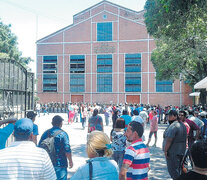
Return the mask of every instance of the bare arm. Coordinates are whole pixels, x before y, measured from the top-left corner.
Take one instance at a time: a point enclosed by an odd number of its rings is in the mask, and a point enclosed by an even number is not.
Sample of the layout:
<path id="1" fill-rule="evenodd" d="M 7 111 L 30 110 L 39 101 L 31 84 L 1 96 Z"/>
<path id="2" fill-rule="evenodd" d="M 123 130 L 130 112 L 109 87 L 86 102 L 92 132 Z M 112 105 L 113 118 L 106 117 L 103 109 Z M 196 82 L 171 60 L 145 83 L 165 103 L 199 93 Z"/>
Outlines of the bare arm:
<path id="1" fill-rule="evenodd" d="M 18 120 L 15 118 L 10 118 L 12 119 L 1 120 L 0 122 L 0 126 L 4 124 L 11 123 L 15 124 L 14 123 Z"/>
<path id="2" fill-rule="evenodd" d="M 166 143 L 164 149 L 165 156 L 167 159 L 167 153 L 172 143 L 173 138 L 172 140 L 172 138 L 167 138 Z"/>
<path id="3" fill-rule="evenodd" d="M 73 167 L 72 154 L 73 153 L 66 153 L 67 158 L 69 161 L 69 167 L 72 168 Z"/>
<path id="4" fill-rule="evenodd" d="M 37 135 L 32 135 L 32 140 L 37 146 Z"/>
<path id="5" fill-rule="evenodd" d="M 125 180 L 126 178 L 126 174 L 129 167 L 129 165 L 127 164 L 123 164 L 119 174 L 119 180 Z"/>

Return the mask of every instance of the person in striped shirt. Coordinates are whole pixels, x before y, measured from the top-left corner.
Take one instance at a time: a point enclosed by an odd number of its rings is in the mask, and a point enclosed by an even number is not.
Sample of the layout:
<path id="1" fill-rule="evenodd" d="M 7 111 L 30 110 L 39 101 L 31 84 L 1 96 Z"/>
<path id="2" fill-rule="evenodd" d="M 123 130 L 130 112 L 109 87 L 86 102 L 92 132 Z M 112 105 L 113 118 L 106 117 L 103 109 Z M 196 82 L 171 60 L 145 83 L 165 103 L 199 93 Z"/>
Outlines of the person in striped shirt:
<path id="1" fill-rule="evenodd" d="M 141 139 L 142 136 L 144 131 L 143 127 L 139 122 L 133 121 L 128 125 L 128 126 L 127 130 L 125 134 L 127 138 L 128 141 L 132 144 L 126 149 L 122 166 L 121 170 L 119 174 L 119 180 L 148 180 L 148 172 L 150 168 L 149 169 L 150 154 L 148 149 Z"/>
<path id="2" fill-rule="evenodd" d="M 32 120 L 26 118 L 22 118 L 15 123 L 14 129 L 14 133 L 15 141 L 8 147 L 0 151 L 0 179 L 27 180 L 56 180 L 56 174 L 49 156 L 45 150 L 36 146 L 32 140 L 33 124 Z"/>

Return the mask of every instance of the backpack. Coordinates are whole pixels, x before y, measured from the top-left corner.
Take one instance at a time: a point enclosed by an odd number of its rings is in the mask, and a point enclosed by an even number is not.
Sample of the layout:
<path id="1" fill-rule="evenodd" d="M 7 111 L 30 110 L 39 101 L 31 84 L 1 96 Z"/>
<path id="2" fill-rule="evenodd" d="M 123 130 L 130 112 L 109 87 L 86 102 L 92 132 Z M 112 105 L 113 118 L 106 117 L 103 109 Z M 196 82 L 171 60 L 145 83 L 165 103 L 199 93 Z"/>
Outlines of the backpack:
<path id="1" fill-rule="evenodd" d="M 56 160 L 56 154 L 54 142 L 55 137 L 63 131 L 61 130 L 60 130 L 54 133 L 54 135 L 51 135 L 51 134 L 48 129 L 48 137 L 41 142 L 39 146 L 40 147 L 46 150 L 53 164 L 55 164 Z"/>
<path id="2" fill-rule="evenodd" d="M 207 124 L 206 124 L 201 128 L 200 139 L 207 139 Z"/>
<path id="3" fill-rule="evenodd" d="M 102 130 L 102 126 L 99 124 L 98 123 L 99 118 L 98 116 L 94 124 L 92 124 L 94 125 L 89 127 L 89 132 L 91 132 L 95 130 L 103 131 Z"/>

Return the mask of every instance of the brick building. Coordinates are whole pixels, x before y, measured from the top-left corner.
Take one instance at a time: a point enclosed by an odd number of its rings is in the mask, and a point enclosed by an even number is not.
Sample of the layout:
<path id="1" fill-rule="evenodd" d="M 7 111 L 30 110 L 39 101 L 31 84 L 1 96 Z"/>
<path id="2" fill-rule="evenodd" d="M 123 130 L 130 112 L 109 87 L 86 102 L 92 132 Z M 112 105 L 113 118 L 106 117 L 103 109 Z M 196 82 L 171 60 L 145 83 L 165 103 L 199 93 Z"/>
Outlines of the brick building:
<path id="1" fill-rule="evenodd" d="M 85 102 L 122 103 L 126 102 L 131 103 L 155 104 L 170 105 L 192 104 L 192 100 L 188 95 L 191 90 L 182 82 L 178 80 L 174 81 L 157 81 L 155 70 L 150 60 L 151 52 L 155 47 L 155 43 L 153 39 L 147 32 L 143 17 L 144 11 L 137 12 L 104 0 L 101 2 L 73 16 L 73 24 L 66 27 L 37 41 L 37 76 L 38 80 L 37 93 L 42 103 L 51 102 Z"/>

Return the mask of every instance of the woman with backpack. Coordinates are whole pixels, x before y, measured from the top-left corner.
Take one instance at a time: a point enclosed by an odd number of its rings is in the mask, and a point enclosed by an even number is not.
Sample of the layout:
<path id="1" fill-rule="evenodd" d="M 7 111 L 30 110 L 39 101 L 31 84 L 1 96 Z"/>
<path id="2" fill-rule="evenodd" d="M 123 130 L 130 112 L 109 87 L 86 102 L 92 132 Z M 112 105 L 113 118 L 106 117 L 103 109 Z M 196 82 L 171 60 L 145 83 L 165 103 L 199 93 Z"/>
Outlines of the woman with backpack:
<path id="1" fill-rule="evenodd" d="M 88 125 L 88 133 L 90 133 L 95 130 L 102 131 L 104 131 L 103 125 L 103 121 L 102 117 L 98 115 L 98 109 L 94 109 L 92 116 L 89 118 Z"/>

